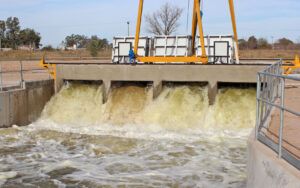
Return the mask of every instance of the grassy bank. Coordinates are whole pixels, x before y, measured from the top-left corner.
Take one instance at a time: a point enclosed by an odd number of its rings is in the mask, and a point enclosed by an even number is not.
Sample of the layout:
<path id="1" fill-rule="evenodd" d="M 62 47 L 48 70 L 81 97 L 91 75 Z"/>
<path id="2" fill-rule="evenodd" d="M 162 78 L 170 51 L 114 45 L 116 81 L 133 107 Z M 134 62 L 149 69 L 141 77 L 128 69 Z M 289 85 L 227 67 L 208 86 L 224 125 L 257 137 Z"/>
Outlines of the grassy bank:
<path id="1" fill-rule="evenodd" d="M 69 51 L 30 51 L 12 50 L 14 51 L 0 52 L 0 59 L 15 59 L 36 58 L 40 58 L 44 56 L 47 57 L 73 57 L 77 58 L 84 57 L 91 57 L 90 52 L 85 50 Z M 241 58 L 295 58 L 296 55 L 300 55 L 300 50 L 241 50 Z M 98 57 L 111 57 L 111 50 L 106 50 L 108 51 L 101 51 L 98 53 Z"/>
<path id="2" fill-rule="evenodd" d="M 240 51 L 241 55 L 241 58 L 295 58 L 296 55 L 300 55 L 300 50 L 266 50 L 261 49 L 257 50 L 242 50 Z"/>
<path id="3" fill-rule="evenodd" d="M 63 57 L 73 57 L 77 58 L 84 57 L 92 57 L 90 54 L 90 52 L 86 50 L 66 51 L 30 51 L 14 50 L 10 50 L 12 51 L 0 52 L 0 59 L 21 59 L 40 58 L 44 56 L 47 57 L 58 57 L 56 58 Z M 108 51 L 99 51 L 97 57 L 111 57 L 111 50 L 106 50 Z"/>

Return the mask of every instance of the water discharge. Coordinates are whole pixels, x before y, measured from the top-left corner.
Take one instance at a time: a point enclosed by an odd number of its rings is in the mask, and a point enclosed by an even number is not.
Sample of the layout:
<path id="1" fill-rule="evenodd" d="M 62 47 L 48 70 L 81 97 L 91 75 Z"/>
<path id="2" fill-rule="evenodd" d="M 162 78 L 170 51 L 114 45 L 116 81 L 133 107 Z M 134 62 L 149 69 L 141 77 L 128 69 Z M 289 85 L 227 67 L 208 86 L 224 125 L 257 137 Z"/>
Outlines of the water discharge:
<path id="1" fill-rule="evenodd" d="M 246 140 L 255 122 L 255 89 L 220 89 L 214 105 L 208 106 L 207 87 L 193 86 L 165 86 L 159 97 L 153 101 L 152 89 L 134 86 L 129 86 L 113 89 L 106 104 L 102 104 L 102 86 L 89 84 L 69 83 L 47 104 L 40 119 L 36 122 L 27 127 L 15 127 L 0 130 L 0 152 L 2 156 L 0 160 L 0 185 L 9 187 L 14 185 L 25 186 L 58 187 L 72 186 L 87 187 L 118 186 L 141 187 L 244 187 L 246 179 Z"/>

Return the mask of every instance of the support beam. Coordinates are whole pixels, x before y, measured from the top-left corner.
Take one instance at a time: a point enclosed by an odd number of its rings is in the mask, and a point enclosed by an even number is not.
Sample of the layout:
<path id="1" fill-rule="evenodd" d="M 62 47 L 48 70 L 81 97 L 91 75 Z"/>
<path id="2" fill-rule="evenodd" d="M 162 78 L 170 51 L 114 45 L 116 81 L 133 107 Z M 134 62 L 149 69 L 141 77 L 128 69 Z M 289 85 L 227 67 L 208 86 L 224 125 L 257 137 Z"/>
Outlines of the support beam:
<path id="1" fill-rule="evenodd" d="M 59 92 L 62 87 L 64 83 L 64 78 L 62 77 L 61 76 L 64 71 L 62 66 L 58 66 L 57 71 L 59 73 L 57 77 L 56 76 L 55 85 L 55 91 L 56 93 Z"/>
<path id="2" fill-rule="evenodd" d="M 194 1 L 193 11 L 193 15 L 192 30 L 192 42 L 191 55 L 194 56 L 195 54 L 195 50 L 194 52 L 195 47 L 196 35 L 197 27 L 197 23 L 199 22 L 197 22 L 196 7 L 196 1 Z"/>
<path id="3" fill-rule="evenodd" d="M 153 84 L 153 99 L 156 99 L 160 94 L 162 90 L 162 81 L 154 81 Z"/>
<path id="4" fill-rule="evenodd" d="M 208 62 L 208 57 L 198 57 L 192 56 L 194 57 L 137 57 L 136 59 L 141 62 L 163 62 L 167 63 L 182 62 L 193 62 L 195 63 L 200 62 L 205 63 L 203 62 Z"/>
<path id="5" fill-rule="evenodd" d="M 202 53 L 202 57 L 207 57 L 206 55 L 205 48 L 204 37 L 203 30 L 202 21 L 200 9 L 200 5 L 199 0 L 195 0 L 196 4 L 197 19 L 198 21 L 199 33 L 201 44 Z M 202 63 L 207 64 L 208 62 L 208 58 L 207 61 L 203 61 Z"/>
<path id="6" fill-rule="evenodd" d="M 214 81 L 210 81 L 208 84 L 208 91 L 209 105 L 213 105 L 215 103 L 215 99 L 218 91 L 218 83 Z"/>
<path id="7" fill-rule="evenodd" d="M 135 42 L 134 53 L 137 57 L 139 39 L 140 34 L 140 30 L 142 18 L 143 6 L 143 0 L 140 0 L 139 9 L 137 22 L 136 31 Z"/>
<path id="8" fill-rule="evenodd" d="M 232 26 L 235 39 L 237 55 L 236 53 L 236 59 L 239 60 L 240 56 L 239 48 L 238 43 L 238 38 L 236 24 L 235 13 L 233 0 L 228 0 L 229 2 L 230 13 L 231 13 Z"/>
<path id="9" fill-rule="evenodd" d="M 103 80 L 103 85 L 102 83 L 103 91 L 103 104 L 107 102 L 111 89 L 111 80 Z"/>

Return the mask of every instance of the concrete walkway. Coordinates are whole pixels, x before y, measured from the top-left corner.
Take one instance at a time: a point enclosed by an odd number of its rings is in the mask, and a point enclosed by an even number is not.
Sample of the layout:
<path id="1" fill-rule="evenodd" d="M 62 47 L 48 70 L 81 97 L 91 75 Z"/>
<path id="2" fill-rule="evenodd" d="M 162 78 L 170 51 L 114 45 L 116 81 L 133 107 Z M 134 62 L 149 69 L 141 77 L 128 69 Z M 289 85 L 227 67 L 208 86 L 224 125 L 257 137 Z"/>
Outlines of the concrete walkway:
<path id="1" fill-rule="evenodd" d="M 300 140 L 299 136 L 300 130 L 300 117 L 299 117 L 287 112 L 284 112 L 284 117 L 283 140 L 283 147 L 288 151 L 300 159 Z M 285 98 L 285 107 L 291 110 L 298 112 L 300 112 L 300 83 L 295 81 L 288 80 L 286 81 Z M 280 123 L 280 110 L 276 109 L 274 114 L 273 114 L 271 118 L 271 122 L 266 135 L 271 139 L 277 143 L 278 143 Z"/>

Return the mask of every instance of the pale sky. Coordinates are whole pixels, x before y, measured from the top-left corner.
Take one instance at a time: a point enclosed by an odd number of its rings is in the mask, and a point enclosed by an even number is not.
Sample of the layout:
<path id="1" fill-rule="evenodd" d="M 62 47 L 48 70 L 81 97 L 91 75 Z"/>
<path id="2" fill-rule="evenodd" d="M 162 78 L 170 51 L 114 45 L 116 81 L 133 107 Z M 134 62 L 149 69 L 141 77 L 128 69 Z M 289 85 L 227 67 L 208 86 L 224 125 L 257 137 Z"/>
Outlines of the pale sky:
<path id="1" fill-rule="evenodd" d="M 56 48 L 66 36 L 72 34 L 96 35 L 102 38 L 107 38 L 110 42 L 116 36 L 127 36 L 127 21 L 130 21 L 131 35 L 135 34 L 139 0 L 0 0 L 0 20 L 6 20 L 8 16 L 19 17 L 22 28 L 32 28 L 41 33 L 42 38 L 41 42 L 44 46 L 50 44 Z M 286 37 L 296 42 L 300 42 L 300 0 L 235 0 L 235 5 L 237 25 L 239 38 L 247 38 L 251 35 L 267 38 L 271 42 L 272 35 L 276 39 L 282 37 Z M 232 34 L 231 23 L 229 11 L 228 0 L 203 0 L 203 9 L 204 15 L 203 20 L 204 34 Z M 186 35 L 191 33 L 191 14 L 189 17 L 189 27 L 188 34 L 186 30 L 187 22 L 188 0 L 144 0 L 144 14 L 150 13 L 160 8 L 161 5 L 167 1 L 177 5 L 184 9 L 182 17 L 180 21 L 181 25 L 176 34 Z M 145 24 L 142 24 L 142 31 L 141 35 L 150 35 L 145 32 Z M 192 6 L 194 0 L 190 0 Z M 191 6 L 189 12 L 191 13 Z"/>

